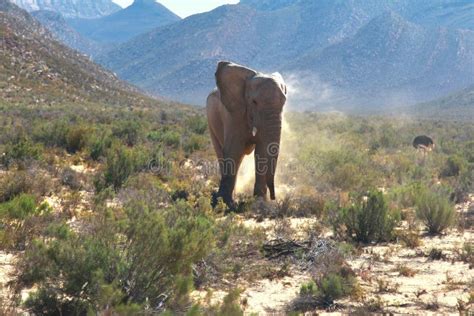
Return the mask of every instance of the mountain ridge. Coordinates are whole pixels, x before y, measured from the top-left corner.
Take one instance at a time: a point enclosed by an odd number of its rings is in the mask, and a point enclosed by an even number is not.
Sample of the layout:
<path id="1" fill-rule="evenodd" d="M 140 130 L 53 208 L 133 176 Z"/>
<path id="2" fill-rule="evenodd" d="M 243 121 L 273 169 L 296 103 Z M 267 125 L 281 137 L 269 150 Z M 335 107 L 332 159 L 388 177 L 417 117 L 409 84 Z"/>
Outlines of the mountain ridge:
<path id="1" fill-rule="evenodd" d="M 52 33 L 56 40 L 60 41 L 67 46 L 92 57 L 101 53 L 104 47 L 98 43 L 90 40 L 84 37 L 71 27 L 69 25 L 60 13 L 46 10 L 31 11 L 31 15 Z"/>
<path id="2" fill-rule="evenodd" d="M 215 65 L 219 60 L 231 60 L 265 72 L 280 71 L 297 81 L 299 71 L 313 72 L 311 80 L 317 83 L 316 87 L 325 86 L 333 97 L 321 101 L 320 107 L 338 107 L 365 106 L 370 99 L 369 91 L 364 91 L 364 85 L 357 82 L 361 77 L 367 87 L 371 81 L 376 89 L 373 99 L 380 97 L 381 102 L 369 102 L 371 106 L 395 106 L 398 102 L 418 103 L 459 89 L 469 83 L 471 62 L 465 57 L 472 52 L 472 30 L 451 30 L 449 19 L 433 20 L 422 20 L 417 14 L 425 10 L 441 13 L 443 5 L 460 2 L 461 12 L 470 11 L 470 4 L 465 1 L 451 0 L 435 0 L 431 2 L 400 0 L 394 2 L 350 0 L 344 1 L 323 1 L 297 0 L 262 1 L 244 0 L 240 4 L 223 6 L 209 12 L 196 15 L 170 25 L 158 28 L 125 42 L 109 53 L 98 57 L 98 62 L 115 71 L 121 77 L 134 83 L 148 91 L 193 104 L 203 104 L 208 93 L 214 86 L 213 76 Z M 411 69 L 413 65 L 424 65 L 428 69 L 415 68 L 427 77 L 421 80 L 417 73 Z M 348 56 L 354 61 L 352 65 L 346 65 L 341 61 Z M 410 54 L 407 50 L 411 44 L 417 47 L 417 53 Z M 380 64 L 371 63 L 371 54 L 376 54 Z M 390 70 L 394 78 L 382 77 L 385 70 Z M 442 66 L 443 71 L 428 71 L 435 69 L 435 64 Z M 303 61 L 317 59 L 312 67 Z M 416 24 L 407 17 L 418 16 Z M 405 66 L 404 57 L 411 61 L 410 66 Z M 332 66 L 325 65 L 323 54 Z M 396 51 L 403 54 L 403 58 L 397 57 Z M 429 55 L 430 49 L 438 54 Z M 336 75 L 333 70 L 344 72 Z M 401 67 L 399 72 L 395 70 L 396 66 Z M 385 89 L 377 91 L 380 86 Z"/>
<path id="3" fill-rule="evenodd" d="M 59 1 L 37 0 L 11 0 L 13 3 L 29 12 L 41 10 L 45 10 L 57 12 L 67 18 L 96 18 L 109 15 L 120 10 L 122 8 L 110 0 L 63 0 Z"/>
<path id="4" fill-rule="evenodd" d="M 425 28 L 405 20 L 391 11 L 373 19 L 357 33 L 354 37 L 328 47 L 318 54 L 309 54 L 284 69 L 293 70 L 316 69 L 321 80 L 347 91 L 347 95 L 357 92 L 363 98 L 350 101 L 351 105 L 365 105 L 376 106 L 386 99 L 390 106 L 396 106 L 401 102 L 415 103 L 441 96 L 469 85 L 474 77 L 474 60 L 469 56 L 474 56 L 474 32 L 467 30 L 452 30 L 444 28 Z"/>
<path id="5" fill-rule="evenodd" d="M 152 0 L 135 0 L 130 6 L 107 16 L 96 19 L 68 19 L 68 23 L 83 36 L 94 41 L 106 44 L 120 43 L 158 27 L 173 23 L 180 20 L 181 18 L 161 4 Z"/>

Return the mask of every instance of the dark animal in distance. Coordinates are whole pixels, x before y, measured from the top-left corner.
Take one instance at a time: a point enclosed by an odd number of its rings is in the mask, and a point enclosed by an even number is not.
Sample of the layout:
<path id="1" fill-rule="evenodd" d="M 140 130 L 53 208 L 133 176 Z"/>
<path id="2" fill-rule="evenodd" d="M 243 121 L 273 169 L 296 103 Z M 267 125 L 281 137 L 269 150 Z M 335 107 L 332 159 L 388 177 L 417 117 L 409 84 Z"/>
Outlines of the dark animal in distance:
<path id="1" fill-rule="evenodd" d="M 424 151 L 431 151 L 435 146 L 434 142 L 433 142 L 432 138 L 429 137 L 425 135 L 421 135 L 414 138 L 413 143 L 414 148 L 418 149 L 422 149 Z"/>

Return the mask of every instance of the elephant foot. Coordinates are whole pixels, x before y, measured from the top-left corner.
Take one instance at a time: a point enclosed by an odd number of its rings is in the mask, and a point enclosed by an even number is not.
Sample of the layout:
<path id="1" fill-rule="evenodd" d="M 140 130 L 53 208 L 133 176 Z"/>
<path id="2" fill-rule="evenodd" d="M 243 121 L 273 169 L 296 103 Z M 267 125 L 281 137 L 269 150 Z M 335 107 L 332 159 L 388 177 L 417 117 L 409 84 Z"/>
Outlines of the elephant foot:
<path id="1" fill-rule="evenodd" d="M 211 205 L 213 209 L 217 206 L 218 201 L 218 197 L 219 197 L 217 193 L 218 192 L 212 192 L 211 201 Z"/>
<path id="2" fill-rule="evenodd" d="M 221 198 L 222 198 L 227 207 L 226 211 L 225 212 L 227 215 L 229 212 L 233 212 L 237 210 L 237 206 L 233 199 L 227 199 L 223 196 L 217 192 L 213 192 L 212 194 L 211 203 L 212 208 L 215 208 L 217 205 L 220 197 Z"/>

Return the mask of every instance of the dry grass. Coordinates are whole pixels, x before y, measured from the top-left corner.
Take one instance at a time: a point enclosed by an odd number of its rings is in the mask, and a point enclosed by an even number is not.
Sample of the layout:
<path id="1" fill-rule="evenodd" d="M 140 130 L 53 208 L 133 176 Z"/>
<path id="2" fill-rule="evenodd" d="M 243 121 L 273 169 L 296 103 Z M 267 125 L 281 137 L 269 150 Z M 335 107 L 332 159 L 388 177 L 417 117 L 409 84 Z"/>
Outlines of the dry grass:
<path id="1" fill-rule="evenodd" d="M 408 277 L 412 277 L 416 275 L 418 271 L 409 267 L 405 265 L 398 265 L 395 270 L 396 271 L 398 272 L 400 276 Z"/>

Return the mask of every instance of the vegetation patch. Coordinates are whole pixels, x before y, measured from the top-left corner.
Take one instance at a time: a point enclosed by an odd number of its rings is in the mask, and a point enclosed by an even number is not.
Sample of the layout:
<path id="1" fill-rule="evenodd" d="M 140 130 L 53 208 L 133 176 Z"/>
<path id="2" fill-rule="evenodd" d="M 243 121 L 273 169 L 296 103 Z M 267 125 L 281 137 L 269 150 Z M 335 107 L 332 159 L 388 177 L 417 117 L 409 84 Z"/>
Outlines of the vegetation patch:
<path id="1" fill-rule="evenodd" d="M 188 305 L 187 295 L 192 286 L 192 265 L 207 255 L 212 249 L 214 243 L 213 222 L 207 215 L 208 210 L 192 207 L 184 202 L 179 202 L 165 209 L 157 209 L 139 200 L 126 206 L 120 216 L 111 216 L 110 211 L 106 210 L 91 224 L 92 234 L 74 233 L 63 224 L 51 230 L 51 236 L 47 239 L 38 238 L 28 247 L 20 264 L 19 282 L 24 285 L 36 284 L 38 288 L 25 304 L 30 311 L 44 315 L 67 314 L 80 314 L 88 312 L 102 312 L 106 310 L 113 312 L 137 310 L 162 311 L 169 309 L 180 311 Z"/>
<path id="2" fill-rule="evenodd" d="M 393 237 L 393 231 L 399 219 L 399 214 L 389 210 L 382 192 L 372 191 L 366 195 L 362 195 L 356 198 L 351 206 L 339 209 L 333 222 L 334 231 L 339 236 L 346 237 L 355 241 L 366 243 L 384 241 L 390 241 Z"/>
<path id="3" fill-rule="evenodd" d="M 421 220 L 428 230 L 428 234 L 439 234 L 441 233 L 454 224 L 456 217 L 454 206 L 447 196 L 441 192 L 433 191 L 426 191 L 421 193 L 416 202 L 416 214 L 418 219 Z"/>

